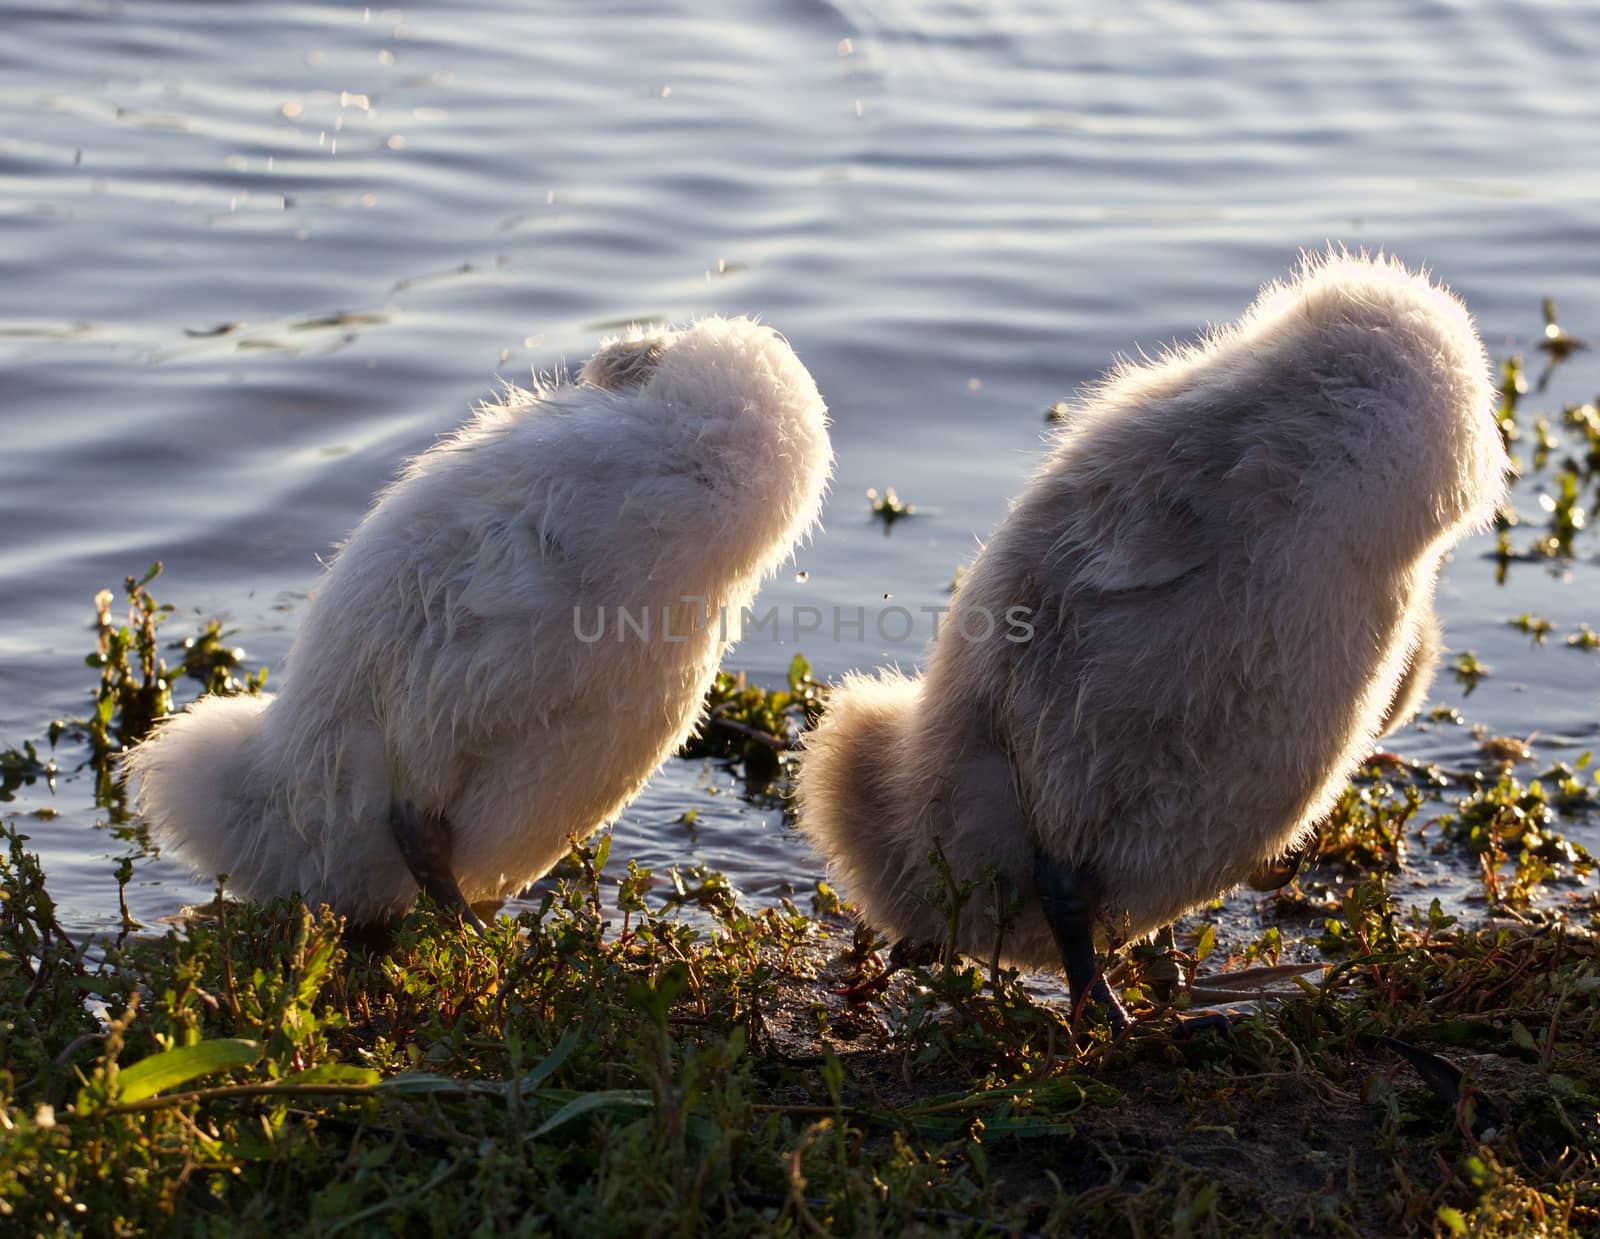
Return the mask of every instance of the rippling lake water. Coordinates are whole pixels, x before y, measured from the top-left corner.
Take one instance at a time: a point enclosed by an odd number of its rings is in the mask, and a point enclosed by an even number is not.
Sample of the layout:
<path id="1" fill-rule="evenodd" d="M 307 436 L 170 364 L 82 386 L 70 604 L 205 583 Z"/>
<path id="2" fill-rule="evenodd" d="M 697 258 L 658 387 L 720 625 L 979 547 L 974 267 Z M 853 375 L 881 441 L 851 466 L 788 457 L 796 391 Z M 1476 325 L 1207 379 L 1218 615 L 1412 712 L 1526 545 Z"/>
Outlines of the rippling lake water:
<path id="1" fill-rule="evenodd" d="M 839 466 L 822 531 L 762 598 L 779 606 L 935 606 L 1037 459 L 1047 407 L 1096 375 L 1116 352 L 1151 348 L 1233 315 L 1300 249 L 1339 240 L 1427 264 L 1467 299 L 1496 358 L 1522 350 L 1537 374 L 1541 297 L 1554 297 L 1571 332 L 1600 335 L 1600 123 L 1592 74 L 1600 58 L 1600 12 L 1562 4 L 1105 5 L 1092 14 L 1053 3 L 474 3 L 386 9 L 324 4 L 0 3 L 0 598 L 0 748 L 43 736 L 51 720 L 89 711 L 92 595 L 161 558 L 168 568 L 155 590 L 188 623 L 223 615 L 253 658 L 278 670 L 320 563 L 403 459 L 457 423 L 497 382 L 586 356 L 598 335 L 633 320 L 751 312 L 784 330 L 830 401 Z M 1441 590 L 1448 640 L 1494 669 L 1470 696 L 1445 673 L 1432 694 L 1468 722 L 1409 728 L 1393 747 L 1458 767 L 1476 759 L 1471 726 L 1534 739 L 1540 767 L 1596 745 L 1600 657 L 1566 647 L 1563 636 L 1600 617 L 1594 542 L 1584 534 L 1571 561 L 1513 563 L 1499 586 L 1485 538 L 1458 551 Z M 757 899 L 811 886 L 819 870 L 804 844 L 714 765 L 674 761 L 626 813 L 613 855 L 719 865 Z M 1 805 L 41 850 L 68 928 L 117 924 L 115 858 L 139 852 L 94 806 L 91 779 L 70 774 Z M 210 893 L 175 860 L 140 855 L 128 896 L 136 917 L 151 923 Z M 799 642 L 821 675 L 919 659 L 926 630 L 892 643 L 809 634 Z M 1600 389 L 1596 352 L 1571 357 L 1523 407 L 1557 413 Z M 738 646 L 729 663 L 777 683 L 796 646 L 787 633 Z M 870 518 L 864 491 L 891 485 L 919 511 L 888 534 Z M 1536 472 L 1518 485 L 1519 547 L 1545 523 Z M 1539 649 L 1504 620 L 1530 610 L 1558 629 Z M 1600 831 L 1581 820 L 1563 826 L 1594 847 Z M 70 773 L 84 752 L 64 743 L 57 760 Z"/>

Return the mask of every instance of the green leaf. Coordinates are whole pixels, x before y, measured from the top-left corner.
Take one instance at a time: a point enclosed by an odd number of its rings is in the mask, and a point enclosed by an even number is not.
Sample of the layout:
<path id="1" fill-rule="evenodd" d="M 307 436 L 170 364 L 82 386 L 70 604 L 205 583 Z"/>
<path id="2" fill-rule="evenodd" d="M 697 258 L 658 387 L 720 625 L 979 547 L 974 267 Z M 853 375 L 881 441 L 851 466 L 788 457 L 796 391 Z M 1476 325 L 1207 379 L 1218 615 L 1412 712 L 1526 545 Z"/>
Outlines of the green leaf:
<path id="1" fill-rule="evenodd" d="M 1406 952 L 1389 951 L 1391 952 L 1376 952 L 1366 955 L 1356 956 L 1341 962 L 1329 970 L 1322 979 L 1320 990 L 1325 993 L 1331 992 L 1335 981 L 1358 968 L 1394 963 L 1407 958 Z M 1340 922 L 1329 922 L 1330 926 Z"/>
<path id="2" fill-rule="evenodd" d="M 1456 1208 L 1449 1206 L 1440 1206 L 1437 1211 L 1437 1216 L 1439 1220 L 1448 1230 L 1451 1235 L 1465 1235 L 1468 1230 L 1467 1222 L 1463 1214 Z"/>
<path id="3" fill-rule="evenodd" d="M 835 1107 L 840 1106 L 844 1081 L 844 1068 L 837 1056 L 830 1048 L 824 1045 L 823 1050 L 823 1061 L 820 1074 Z"/>
<path id="4" fill-rule="evenodd" d="M 661 971 L 657 978 L 630 981 L 627 988 L 629 1001 L 644 1010 L 658 1026 L 664 1027 L 673 1003 L 688 986 L 690 977 L 687 966 L 681 961 L 674 961 Z"/>
<path id="5" fill-rule="evenodd" d="M 1046 1118 L 1000 1116 L 984 1118 L 984 1135 L 990 1138 L 1005 1136 L 1019 1139 L 1073 1137 L 1076 1130 L 1073 1124 L 1066 1120 Z M 897 1123 L 892 1116 L 869 1111 L 865 1117 L 879 1119 L 887 1127 L 905 1127 L 927 1138 L 944 1141 L 958 1139 L 970 1129 L 971 1119 L 955 1117 L 906 1118 Z"/>
<path id="6" fill-rule="evenodd" d="M 118 1072 L 116 1102 L 127 1103 L 143 1100 L 203 1076 L 255 1063 L 261 1056 L 260 1042 L 241 1039 L 213 1039 L 191 1046 L 174 1048 L 149 1057 Z"/>
<path id="7" fill-rule="evenodd" d="M 523 1077 L 519 1086 L 522 1093 L 530 1093 L 552 1075 L 571 1054 L 581 1042 L 581 1034 L 574 1028 L 568 1031 L 546 1057 Z"/>
<path id="8" fill-rule="evenodd" d="M 1211 1180 L 1200 1187 L 1192 1200 L 1185 1204 L 1180 1204 L 1172 1210 L 1172 1232 L 1179 1235 L 1190 1235 L 1196 1223 L 1207 1216 L 1215 1204 L 1219 1190 L 1217 1183 Z"/>
<path id="9" fill-rule="evenodd" d="M 381 1074 L 375 1069 L 347 1064 L 333 1063 L 291 1074 L 278 1082 L 285 1085 L 322 1084 L 348 1084 L 354 1086 L 373 1086 L 381 1083 Z"/>
<path id="10" fill-rule="evenodd" d="M 1200 933 L 1195 951 L 1196 961 L 1203 961 L 1214 951 L 1216 940 L 1216 928 L 1214 924 L 1208 924 Z"/>
<path id="11" fill-rule="evenodd" d="M 576 1098 L 563 1107 L 531 1133 L 529 1138 L 535 1139 L 547 1134 L 588 1113 L 606 1109 L 631 1108 L 645 1108 L 654 1105 L 652 1094 L 646 1090 L 613 1089 L 587 1093 Z"/>
<path id="12" fill-rule="evenodd" d="M 394 1077 L 384 1080 L 376 1086 L 375 1091 L 408 1095 L 422 1095 L 435 1094 L 460 1095 L 472 1092 L 497 1092 L 501 1086 L 492 1083 L 460 1079 L 442 1075 L 422 1073 L 403 1073 Z"/>
<path id="13" fill-rule="evenodd" d="M 297 989 L 297 999 L 299 1004 L 309 1010 L 322 987 L 339 946 L 339 941 L 336 935 L 320 940 L 307 959 Z"/>

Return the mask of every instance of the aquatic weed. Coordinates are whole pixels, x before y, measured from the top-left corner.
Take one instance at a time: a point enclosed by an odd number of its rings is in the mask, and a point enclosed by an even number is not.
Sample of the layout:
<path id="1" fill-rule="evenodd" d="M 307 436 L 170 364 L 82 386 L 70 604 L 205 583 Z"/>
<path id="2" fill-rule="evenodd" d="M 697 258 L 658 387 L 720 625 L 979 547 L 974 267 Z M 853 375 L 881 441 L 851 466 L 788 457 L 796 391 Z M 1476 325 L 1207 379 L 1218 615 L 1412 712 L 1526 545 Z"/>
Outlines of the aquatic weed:
<path id="1" fill-rule="evenodd" d="M 126 621 L 120 624 L 113 615 L 114 593 L 105 588 L 94 596 L 96 647 L 85 657 L 85 664 L 99 673 L 92 714 L 86 719 L 59 720 L 51 724 L 49 738 L 52 749 L 64 734 L 88 742 L 88 763 L 95 775 L 95 803 L 109 805 L 116 799 L 114 763 L 116 756 L 148 734 L 157 721 L 175 710 L 174 677 L 162 655 L 159 630 L 175 609 L 172 604 L 159 602 L 147 588 L 164 570 L 159 560 L 141 576 L 125 578 Z M 221 622 L 213 620 L 199 634 L 166 647 L 183 651 L 182 673 L 199 684 L 201 692 L 257 694 L 263 690 L 268 672 L 264 666 L 241 676 L 245 651 L 225 645 Z M 50 759 L 49 774 L 54 774 L 54 758 Z"/>
<path id="2" fill-rule="evenodd" d="M 1499 382 L 1497 388 L 1499 399 L 1495 411 L 1495 419 L 1501 431 L 1504 444 L 1509 454 L 1520 433 L 1516 420 L 1516 411 L 1521 398 L 1528 389 L 1521 356 L 1513 354 L 1501 363 Z"/>
<path id="3" fill-rule="evenodd" d="M 1569 648 L 1574 648 L 1584 652 L 1588 652 L 1600 647 L 1600 635 L 1586 623 L 1580 623 L 1578 631 L 1568 637 L 1566 643 Z"/>
<path id="4" fill-rule="evenodd" d="M 1472 651 L 1462 651 L 1456 655 L 1451 665 L 1452 674 L 1462 686 L 1465 695 L 1470 695 L 1480 682 L 1490 674 L 1490 669 L 1478 659 Z"/>
<path id="5" fill-rule="evenodd" d="M 1546 355 L 1547 361 L 1538 383 L 1538 391 L 1544 391 L 1556 366 L 1576 352 L 1590 347 L 1587 342 L 1568 333 L 1558 322 L 1556 306 L 1553 298 L 1545 297 L 1541 304 L 1544 326 L 1537 348 Z"/>
<path id="6" fill-rule="evenodd" d="M 42 780 L 53 790 L 58 772 L 54 756 L 41 759 L 33 741 L 25 741 L 20 748 L 11 748 L 0 751 L 0 801 L 11 801 L 17 789 Z"/>
<path id="7" fill-rule="evenodd" d="M 1485 782 L 1457 804 L 1456 810 L 1437 819 L 1444 839 L 1463 848 L 1478 860 L 1485 895 L 1492 907 L 1530 908 L 1538 888 L 1547 882 L 1585 878 L 1595 870 L 1596 863 L 1581 845 L 1564 837 L 1556 828 L 1558 810 L 1541 779 L 1524 785 L 1507 770 L 1492 781 Z M 1557 800 L 1575 808 L 1588 802 L 1587 792 L 1569 771 L 1557 770 Z"/>
<path id="8" fill-rule="evenodd" d="M 779 786 L 786 771 L 786 757 L 795 749 L 798 735 L 816 723 L 826 706 L 826 686 L 812 676 L 810 662 L 797 653 L 788 666 L 785 689 L 769 689 L 749 683 L 743 673 L 718 672 L 706 694 L 702 725 L 680 750 L 682 758 L 712 757 L 738 761 L 744 770 L 747 794 L 760 800 Z"/>
<path id="9" fill-rule="evenodd" d="M 1550 514 L 1548 532 L 1538 544 L 1539 552 L 1552 557 L 1570 557 L 1573 553 L 1574 539 L 1587 523 L 1587 513 L 1581 502 L 1578 476 L 1574 469 L 1566 469 L 1559 474 L 1556 494 L 1540 494 L 1540 504 Z"/>
<path id="10" fill-rule="evenodd" d="M 1543 645 L 1548 635 L 1555 631 L 1555 625 L 1545 617 L 1524 612 L 1518 616 L 1506 621 L 1508 625 L 1530 636 L 1533 645 Z"/>
<path id="11" fill-rule="evenodd" d="M 876 488 L 869 488 L 866 494 L 872 516 L 883 524 L 885 535 L 889 533 L 896 522 L 916 513 L 916 507 L 902 502 L 892 486 L 880 493 Z"/>

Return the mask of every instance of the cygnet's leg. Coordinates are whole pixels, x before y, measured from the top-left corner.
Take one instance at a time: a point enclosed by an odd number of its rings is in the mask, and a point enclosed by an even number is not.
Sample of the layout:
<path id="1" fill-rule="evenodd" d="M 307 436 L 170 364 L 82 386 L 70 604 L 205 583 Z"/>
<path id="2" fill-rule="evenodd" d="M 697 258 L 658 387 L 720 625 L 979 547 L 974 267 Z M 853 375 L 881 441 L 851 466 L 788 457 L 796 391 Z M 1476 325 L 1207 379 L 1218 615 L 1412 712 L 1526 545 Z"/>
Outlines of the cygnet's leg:
<path id="1" fill-rule="evenodd" d="M 1035 848 L 1034 857 L 1034 884 L 1047 920 L 1050 925 L 1065 967 L 1074 1011 L 1078 1010 L 1089 996 L 1106 1007 L 1114 1032 L 1119 1035 L 1131 1026 L 1131 1019 L 1110 988 L 1097 964 L 1094 946 L 1094 928 L 1098 889 L 1092 876 Z"/>
<path id="2" fill-rule="evenodd" d="M 403 801 L 391 805 L 391 829 L 400 851 L 420 889 L 442 908 L 453 910 L 479 934 L 486 932 L 486 927 L 462 894 L 454 876 L 451 863 L 452 841 L 450 824 L 443 815 L 432 811 L 419 813 L 412 801 Z"/>

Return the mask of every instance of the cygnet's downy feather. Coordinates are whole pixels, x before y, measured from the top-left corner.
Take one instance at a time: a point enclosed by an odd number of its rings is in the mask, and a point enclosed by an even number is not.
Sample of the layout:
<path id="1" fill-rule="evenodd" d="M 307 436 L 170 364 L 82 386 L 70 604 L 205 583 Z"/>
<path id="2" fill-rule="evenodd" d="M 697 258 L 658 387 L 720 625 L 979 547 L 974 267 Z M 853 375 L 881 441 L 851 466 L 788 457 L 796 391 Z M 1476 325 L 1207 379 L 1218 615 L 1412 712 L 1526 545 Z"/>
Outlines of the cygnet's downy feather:
<path id="1" fill-rule="evenodd" d="M 824 407 L 811 377 L 779 334 L 750 320 L 708 318 L 680 330 L 637 332 L 603 346 L 574 382 L 511 392 L 409 465 L 355 530 L 315 589 L 289 656 L 285 688 L 274 697 L 205 698 L 164 724 L 124 762 L 137 805 L 157 837 L 206 875 L 227 874 L 234 893 L 259 900 L 295 892 L 363 922 L 409 906 L 419 890 L 390 832 L 397 802 L 449 818 L 459 891 L 471 902 L 502 899 L 550 869 L 569 844 L 613 818 L 697 724 L 705 688 L 762 576 L 775 569 L 816 521 L 831 462 Z"/>
<path id="2" fill-rule="evenodd" d="M 1487 356 L 1464 307 L 1451 293 L 1389 259 L 1336 253 L 1306 258 L 1290 280 L 1267 287 L 1239 320 L 1156 359 L 1120 364 L 1071 411 L 1041 467 L 963 578 L 923 676 L 850 677 L 835 692 L 803 759 L 798 785 L 801 824 L 873 924 L 902 938 L 942 940 L 945 915 L 924 898 L 938 883 L 927 856 L 938 844 L 958 879 L 982 881 L 991 867 L 1021 899 L 1003 953 L 1020 966 L 1054 966 L 1062 960 L 1034 888 L 1037 857 L 1093 880 L 1099 941 L 1138 938 L 1235 885 L 1264 859 L 1289 853 L 1320 819 L 1383 728 L 1416 706 L 1436 653 L 1432 587 L 1445 551 L 1488 521 L 1502 495 L 1508 463 L 1493 419 Z M 996 939 L 989 898 L 972 899 L 960 928 L 962 949 L 987 957 Z M 1007 623 L 958 622 L 967 611 L 999 620 L 1018 607 L 1030 617 L 1031 640 Z"/>

